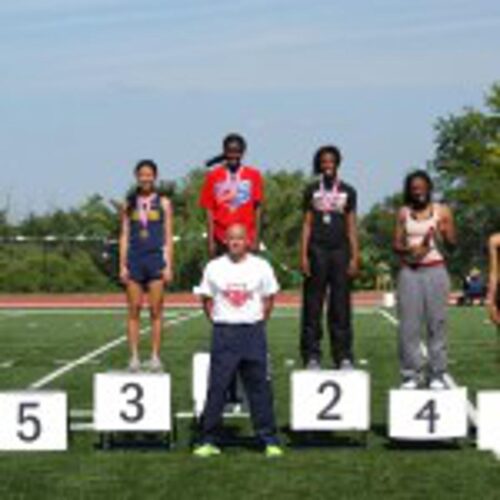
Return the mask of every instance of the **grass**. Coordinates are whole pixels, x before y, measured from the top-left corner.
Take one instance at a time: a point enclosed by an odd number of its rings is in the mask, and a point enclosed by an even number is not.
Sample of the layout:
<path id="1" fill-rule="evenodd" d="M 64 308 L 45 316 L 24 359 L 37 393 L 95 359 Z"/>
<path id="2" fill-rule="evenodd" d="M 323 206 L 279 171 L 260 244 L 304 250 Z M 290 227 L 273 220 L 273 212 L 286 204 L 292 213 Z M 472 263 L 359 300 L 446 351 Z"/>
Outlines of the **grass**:
<path id="1" fill-rule="evenodd" d="M 119 499 L 146 498 L 248 499 L 277 498 L 407 498 L 497 498 L 500 485 L 500 465 L 491 454 L 477 451 L 472 438 L 454 447 L 399 449 L 391 445 L 386 432 L 387 391 L 398 383 L 395 327 L 375 310 L 355 316 L 357 359 L 366 359 L 372 378 L 372 425 L 366 448 L 349 446 L 339 437 L 327 448 L 287 449 L 284 459 L 270 461 L 255 450 L 232 446 L 220 457 L 206 461 L 192 458 L 189 448 L 191 434 L 190 421 L 179 421 L 179 444 L 173 452 L 129 450 L 100 451 L 93 448 L 98 438 L 92 433 L 73 434 L 69 451 L 62 453 L 0 453 L 0 499 L 46 498 Z M 11 312 L 0 312 L 0 367 L 6 361 L 14 361 L 13 367 L 0 368 L 0 389 L 22 389 L 57 368 L 59 363 L 74 359 L 123 334 L 123 315 L 119 312 L 95 314 L 85 312 L 70 314 L 55 311 L 50 313 L 15 314 Z M 477 390 L 500 388 L 499 371 L 500 348 L 495 330 L 485 322 L 486 316 L 481 309 L 452 309 L 450 313 L 450 370 L 458 383 L 468 387 L 472 400 Z M 208 348 L 209 338 L 207 324 L 201 316 L 173 326 L 165 337 L 164 360 L 173 378 L 173 401 L 177 411 L 191 411 L 190 390 L 190 370 L 192 353 Z M 298 314 L 291 311 L 279 311 L 267 328 L 272 356 L 277 415 L 281 428 L 288 424 L 290 359 L 298 366 Z M 123 367 L 127 359 L 126 345 L 122 344 L 95 359 L 95 363 L 79 366 L 52 382 L 49 387 L 67 390 L 73 408 L 91 408 L 93 372 Z M 248 424 L 243 421 L 241 432 L 250 432 Z M 144 338 L 143 346 L 146 356 L 148 341 Z"/>

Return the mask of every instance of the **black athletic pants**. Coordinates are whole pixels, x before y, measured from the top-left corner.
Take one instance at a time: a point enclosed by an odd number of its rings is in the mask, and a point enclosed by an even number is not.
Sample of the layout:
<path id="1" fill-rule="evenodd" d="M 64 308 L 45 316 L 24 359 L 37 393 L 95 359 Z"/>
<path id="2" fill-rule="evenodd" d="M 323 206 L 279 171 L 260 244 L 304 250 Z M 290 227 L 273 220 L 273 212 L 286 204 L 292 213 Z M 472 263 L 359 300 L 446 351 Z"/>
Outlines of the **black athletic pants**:
<path id="1" fill-rule="evenodd" d="M 323 305 L 328 292 L 327 325 L 330 337 L 331 353 L 334 364 L 337 368 L 343 360 L 353 361 L 352 343 L 353 339 L 351 316 L 351 283 L 347 272 L 351 253 L 347 247 L 336 249 L 329 249 L 314 245 L 309 246 L 309 261 L 312 274 L 304 279 L 303 291 L 301 345 L 300 345 L 302 357 L 304 364 L 313 359 L 320 361 L 321 357 L 321 340 L 323 333 L 322 323 L 323 319 Z"/>

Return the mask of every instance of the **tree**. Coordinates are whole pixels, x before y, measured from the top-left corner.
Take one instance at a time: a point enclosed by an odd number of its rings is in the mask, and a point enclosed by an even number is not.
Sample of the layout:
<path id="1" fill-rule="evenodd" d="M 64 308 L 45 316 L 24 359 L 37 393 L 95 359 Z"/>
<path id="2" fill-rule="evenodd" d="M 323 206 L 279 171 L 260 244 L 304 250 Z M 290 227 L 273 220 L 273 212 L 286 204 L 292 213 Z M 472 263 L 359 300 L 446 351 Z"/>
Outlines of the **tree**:
<path id="1" fill-rule="evenodd" d="M 440 119 L 436 125 L 436 155 L 430 166 L 438 187 L 444 199 L 450 203 L 454 209 L 460 237 L 459 248 L 451 263 L 451 268 L 456 274 L 463 275 L 473 265 L 485 266 L 485 246 L 488 235 L 500 228 L 500 83 L 492 87 L 485 100 L 486 111 L 468 108 L 459 114 Z"/>

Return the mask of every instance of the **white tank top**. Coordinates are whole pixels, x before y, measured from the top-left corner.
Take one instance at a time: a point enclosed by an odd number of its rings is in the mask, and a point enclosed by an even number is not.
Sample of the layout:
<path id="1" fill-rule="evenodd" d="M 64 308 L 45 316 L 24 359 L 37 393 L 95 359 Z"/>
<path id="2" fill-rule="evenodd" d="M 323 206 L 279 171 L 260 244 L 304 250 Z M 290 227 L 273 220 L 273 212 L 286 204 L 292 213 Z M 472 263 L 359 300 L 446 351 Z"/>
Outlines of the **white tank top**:
<path id="1" fill-rule="evenodd" d="M 404 217 L 404 226 L 407 246 L 414 246 L 422 244 L 427 235 L 431 234 L 429 242 L 430 250 L 425 257 L 416 264 L 418 266 L 431 266 L 444 263 L 444 257 L 437 247 L 435 239 L 432 233 L 437 234 L 439 221 L 440 208 L 438 204 L 433 204 L 431 216 L 425 219 L 416 219 L 409 208 L 405 208 Z"/>

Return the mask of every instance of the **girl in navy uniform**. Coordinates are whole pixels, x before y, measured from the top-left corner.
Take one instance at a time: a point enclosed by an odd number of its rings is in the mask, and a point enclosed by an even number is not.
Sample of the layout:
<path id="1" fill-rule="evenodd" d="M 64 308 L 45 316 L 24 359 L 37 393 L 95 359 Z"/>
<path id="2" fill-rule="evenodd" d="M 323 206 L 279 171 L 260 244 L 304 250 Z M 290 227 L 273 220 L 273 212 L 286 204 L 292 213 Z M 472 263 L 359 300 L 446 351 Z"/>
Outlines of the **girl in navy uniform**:
<path id="1" fill-rule="evenodd" d="M 139 355 L 140 317 L 144 293 L 147 292 L 149 301 L 152 336 L 152 351 L 149 369 L 161 372 L 162 366 L 160 355 L 163 311 L 164 288 L 172 279 L 173 268 L 172 207 L 169 199 L 157 193 L 155 183 L 158 173 L 157 165 L 152 160 L 142 160 L 135 167 L 137 186 L 135 190 L 127 199 L 121 213 L 120 258 L 120 277 L 126 288 L 128 307 L 127 329 L 130 352 L 129 370 L 138 371 L 141 367 Z"/>

